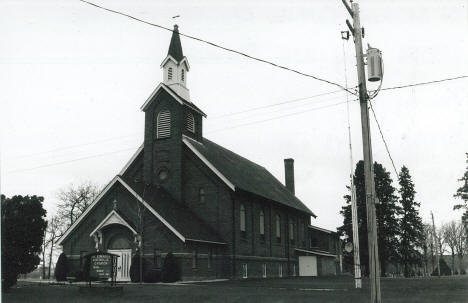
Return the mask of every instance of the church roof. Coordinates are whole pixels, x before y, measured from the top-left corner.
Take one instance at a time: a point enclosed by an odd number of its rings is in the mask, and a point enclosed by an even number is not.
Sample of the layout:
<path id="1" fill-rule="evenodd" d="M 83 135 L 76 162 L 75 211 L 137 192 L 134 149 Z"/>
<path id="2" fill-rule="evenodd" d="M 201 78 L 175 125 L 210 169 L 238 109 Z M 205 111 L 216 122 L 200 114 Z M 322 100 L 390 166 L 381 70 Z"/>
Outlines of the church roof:
<path id="1" fill-rule="evenodd" d="M 184 143 L 199 156 L 203 157 L 204 163 L 212 166 L 211 169 L 225 182 L 233 186 L 284 205 L 307 213 L 315 217 L 317 216 L 293 194 L 265 168 L 225 148 L 205 138 L 203 139 L 203 143 L 194 140 L 188 137 L 184 137 Z"/>
<path id="2" fill-rule="evenodd" d="M 172 56 L 178 62 L 179 62 L 184 58 L 181 43 L 178 29 L 178 25 L 174 25 L 174 28 L 169 48 L 168 53 L 168 55 Z"/>
<path id="3" fill-rule="evenodd" d="M 186 240 L 191 241 L 214 242 L 212 243 L 224 244 L 224 242 L 219 235 L 194 213 L 187 207 L 173 198 L 165 189 L 151 185 L 145 186 L 142 182 L 136 183 L 128 178 L 122 177 L 128 185 L 154 209 L 172 226 L 183 235 Z"/>
<path id="4" fill-rule="evenodd" d="M 149 107 L 153 100 L 155 95 L 157 95 L 162 89 L 169 93 L 179 104 L 186 106 L 197 112 L 206 118 L 206 114 L 199 108 L 193 103 L 183 98 L 179 95 L 167 85 L 163 83 L 160 83 L 154 90 L 150 96 L 147 99 L 140 109 L 144 111 Z"/>

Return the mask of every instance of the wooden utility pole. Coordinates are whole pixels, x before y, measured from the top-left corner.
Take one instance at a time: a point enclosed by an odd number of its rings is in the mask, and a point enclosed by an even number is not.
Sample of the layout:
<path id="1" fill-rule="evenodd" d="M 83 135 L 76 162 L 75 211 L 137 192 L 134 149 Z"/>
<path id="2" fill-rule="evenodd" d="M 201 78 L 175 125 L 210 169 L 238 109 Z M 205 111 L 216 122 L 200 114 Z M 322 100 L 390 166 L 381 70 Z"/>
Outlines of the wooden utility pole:
<path id="1" fill-rule="evenodd" d="M 432 221 L 433 227 L 433 237 L 435 241 L 436 253 L 436 258 L 438 273 L 438 277 L 440 277 L 441 276 L 440 271 L 440 265 L 439 246 L 439 242 L 437 238 L 437 235 L 434 221 L 434 217 L 432 211 L 431 212 Z"/>
<path id="2" fill-rule="evenodd" d="M 347 24 L 353 34 L 354 38 L 357 66 L 359 96 L 361 112 L 362 137 L 363 145 L 365 181 L 366 197 L 367 222 L 368 236 L 369 262 L 369 269 L 371 296 L 371 303 L 381 303 L 380 276 L 380 269 L 377 239 L 377 233 L 375 203 L 376 199 L 375 190 L 371 140 L 368 105 L 368 98 L 362 48 L 362 29 L 360 24 L 359 5 L 353 2 L 351 8 L 346 1 L 346 0 L 341 0 L 353 19 L 353 25 L 351 25 L 347 19 Z"/>

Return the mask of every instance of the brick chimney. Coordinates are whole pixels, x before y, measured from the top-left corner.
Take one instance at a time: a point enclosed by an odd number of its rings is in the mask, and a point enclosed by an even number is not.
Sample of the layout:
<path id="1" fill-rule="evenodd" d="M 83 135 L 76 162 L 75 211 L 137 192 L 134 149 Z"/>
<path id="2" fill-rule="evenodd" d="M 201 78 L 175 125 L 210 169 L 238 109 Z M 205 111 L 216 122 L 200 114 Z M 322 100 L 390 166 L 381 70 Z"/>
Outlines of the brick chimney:
<path id="1" fill-rule="evenodd" d="M 294 159 L 290 158 L 286 159 L 284 159 L 285 171 L 285 185 L 288 190 L 293 194 L 295 194 L 294 177 Z"/>

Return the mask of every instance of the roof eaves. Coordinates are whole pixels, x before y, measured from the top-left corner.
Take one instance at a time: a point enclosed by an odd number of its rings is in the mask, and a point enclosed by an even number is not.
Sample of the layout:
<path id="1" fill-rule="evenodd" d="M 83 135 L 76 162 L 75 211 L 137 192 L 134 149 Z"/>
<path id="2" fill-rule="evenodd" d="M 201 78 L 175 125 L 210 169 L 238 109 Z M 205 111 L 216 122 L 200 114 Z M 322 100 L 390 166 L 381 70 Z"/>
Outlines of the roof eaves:
<path id="1" fill-rule="evenodd" d="M 67 238 L 71 231 L 75 229 L 76 227 L 81 221 L 90 211 L 96 204 L 109 190 L 118 180 L 120 178 L 116 175 L 106 186 L 101 192 L 94 200 L 77 219 L 66 231 L 60 238 L 57 242 L 58 245 L 62 245 L 60 244 Z"/>
<path id="2" fill-rule="evenodd" d="M 208 161 L 208 159 L 201 154 L 196 148 L 196 147 L 191 144 L 190 140 L 193 140 L 188 137 L 184 135 L 182 139 L 184 143 L 201 161 L 207 165 L 209 169 L 213 171 L 232 191 L 235 191 L 236 189 L 235 185 L 224 176 L 212 163 Z"/>

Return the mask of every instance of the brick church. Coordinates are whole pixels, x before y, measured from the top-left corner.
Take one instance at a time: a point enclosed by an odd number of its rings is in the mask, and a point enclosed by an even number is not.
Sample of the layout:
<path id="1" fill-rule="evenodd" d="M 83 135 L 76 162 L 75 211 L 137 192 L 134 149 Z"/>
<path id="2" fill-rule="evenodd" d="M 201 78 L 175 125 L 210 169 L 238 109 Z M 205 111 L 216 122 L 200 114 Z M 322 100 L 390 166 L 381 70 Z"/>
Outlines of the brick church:
<path id="1" fill-rule="evenodd" d="M 172 252 L 180 268 L 183 280 L 201 280 L 199 279 L 304 276 L 329 275 L 338 273 L 341 258 L 338 237 L 335 232 L 311 225 L 311 217 L 316 218 L 315 214 L 294 195 L 294 159 L 285 159 L 285 186 L 263 167 L 203 137 L 203 119 L 207 115 L 191 101 L 187 84 L 190 67 L 187 58 L 183 54 L 177 24 L 171 38 L 168 54 L 161 65 L 163 72 L 163 82 L 158 85 L 141 108 L 145 115 L 144 142 L 125 166 L 110 182 L 93 202 L 58 241 L 71 264 L 71 271 L 78 271 L 84 263 L 83 256 L 97 250 L 119 254 L 117 280 L 128 281 L 132 256 L 141 252 L 150 268 L 160 268 L 167 253 Z"/>

